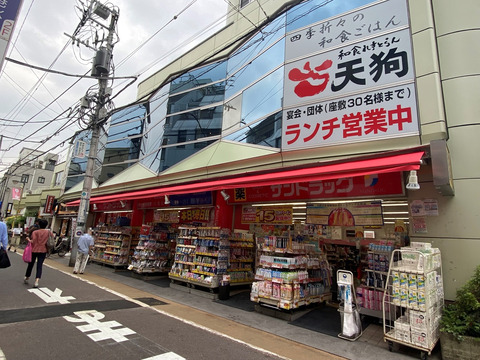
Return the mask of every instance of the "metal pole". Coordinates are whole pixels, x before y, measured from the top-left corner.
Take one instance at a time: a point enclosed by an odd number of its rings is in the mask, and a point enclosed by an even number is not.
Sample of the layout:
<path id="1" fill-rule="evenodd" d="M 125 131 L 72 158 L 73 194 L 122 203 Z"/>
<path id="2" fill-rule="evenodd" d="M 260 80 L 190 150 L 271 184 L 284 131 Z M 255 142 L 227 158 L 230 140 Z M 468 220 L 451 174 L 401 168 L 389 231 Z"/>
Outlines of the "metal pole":
<path id="1" fill-rule="evenodd" d="M 92 135 L 83 185 L 80 201 L 75 232 L 73 235 L 71 255 L 69 262 L 69 266 L 74 267 L 78 250 L 78 239 L 86 230 L 86 224 L 88 217 L 90 202 L 90 197 L 93 183 L 96 159 L 97 159 L 98 145 L 100 135 L 101 123 L 105 114 L 102 110 L 106 102 L 106 92 L 108 77 L 110 70 L 110 59 L 108 59 L 108 72 L 100 76 L 98 81 L 99 85 L 98 97 L 94 114 L 91 120 Z M 107 43 L 108 57 L 111 57 L 113 49 L 113 36 L 115 31 L 115 27 L 118 20 L 118 13 L 112 10 Z"/>

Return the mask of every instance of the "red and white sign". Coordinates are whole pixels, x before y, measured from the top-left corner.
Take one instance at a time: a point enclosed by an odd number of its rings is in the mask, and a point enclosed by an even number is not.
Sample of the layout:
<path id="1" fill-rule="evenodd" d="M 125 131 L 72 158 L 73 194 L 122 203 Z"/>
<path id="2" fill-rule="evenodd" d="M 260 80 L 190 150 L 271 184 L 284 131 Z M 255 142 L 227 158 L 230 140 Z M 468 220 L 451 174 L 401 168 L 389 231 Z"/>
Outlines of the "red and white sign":
<path id="1" fill-rule="evenodd" d="M 406 0 L 391 0 L 345 14 L 294 32 L 287 36 L 286 57 L 285 73 L 282 147 L 283 151 L 367 141 L 394 137 L 415 135 L 419 134 L 414 79 L 414 68 Z"/>
<path id="2" fill-rule="evenodd" d="M 401 172 L 395 172 L 393 173 L 383 173 L 376 175 L 369 175 L 350 178 L 343 178 L 328 180 L 309 182 L 291 183 L 267 186 L 246 188 L 237 188 L 233 190 L 233 194 L 229 191 L 230 197 L 229 201 L 233 203 L 251 203 L 285 201 L 319 199 L 360 198 L 364 198 L 378 196 L 404 196 L 403 176 Z"/>
<path id="3" fill-rule="evenodd" d="M 51 195 L 47 195 L 46 200 L 45 206 L 44 209 L 44 213 L 47 214 L 52 214 L 53 212 L 53 206 L 55 199 L 55 197 Z"/>
<path id="4" fill-rule="evenodd" d="M 12 188 L 12 200 L 19 200 L 21 199 L 22 189 L 18 188 Z"/>

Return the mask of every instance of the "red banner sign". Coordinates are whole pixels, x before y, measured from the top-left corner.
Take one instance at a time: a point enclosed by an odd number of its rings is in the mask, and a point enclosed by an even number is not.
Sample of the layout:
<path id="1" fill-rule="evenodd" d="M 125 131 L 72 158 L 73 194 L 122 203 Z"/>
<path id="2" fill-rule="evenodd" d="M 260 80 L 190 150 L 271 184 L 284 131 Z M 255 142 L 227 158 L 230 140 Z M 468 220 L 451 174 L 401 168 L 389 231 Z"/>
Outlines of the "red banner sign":
<path id="1" fill-rule="evenodd" d="M 369 175 L 357 177 L 309 182 L 292 183 L 268 186 L 245 188 L 239 188 L 227 191 L 230 196 L 229 202 L 238 203 L 250 203 L 280 201 L 333 199 L 344 198 L 360 198 L 380 196 L 403 196 L 404 192 L 403 177 L 401 172 L 383 173 L 376 175 Z"/>
<path id="2" fill-rule="evenodd" d="M 51 195 L 47 195 L 44 209 L 44 213 L 47 214 L 52 214 L 53 212 L 53 206 L 55 199 L 55 197 Z"/>

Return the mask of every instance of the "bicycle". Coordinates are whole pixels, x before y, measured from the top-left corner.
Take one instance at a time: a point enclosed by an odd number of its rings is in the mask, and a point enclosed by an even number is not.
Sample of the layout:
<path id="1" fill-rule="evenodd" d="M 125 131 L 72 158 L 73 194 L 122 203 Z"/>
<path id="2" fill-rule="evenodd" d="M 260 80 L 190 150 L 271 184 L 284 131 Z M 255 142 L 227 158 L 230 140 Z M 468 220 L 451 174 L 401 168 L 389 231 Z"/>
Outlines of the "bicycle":
<path id="1" fill-rule="evenodd" d="M 64 257 L 67 252 L 69 251 L 70 245 L 70 240 L 67 236 L 62 238 L 58 237 L 54 247 L 48 250 L 46 255 L 47 259 L 51 254 L 53 254 L 57 253 L 59 257 Z"/>

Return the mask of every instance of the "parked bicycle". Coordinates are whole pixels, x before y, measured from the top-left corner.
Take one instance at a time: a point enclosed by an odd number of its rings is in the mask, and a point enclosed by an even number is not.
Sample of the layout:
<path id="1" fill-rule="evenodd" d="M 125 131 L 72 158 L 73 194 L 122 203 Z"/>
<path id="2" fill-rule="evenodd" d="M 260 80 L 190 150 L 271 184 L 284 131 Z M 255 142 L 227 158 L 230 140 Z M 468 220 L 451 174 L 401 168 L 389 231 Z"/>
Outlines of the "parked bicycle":
<path id="1" fill-rule="evenodd" d="M 48 257 L 52 254 L 53 254 L 57 253 L 59 257 L 64 257 L 67 252 L 69 251 L 70 247 L 70 239 L 67 237 L 62 237 L 64 238 L 57 237 L 56 242 L 54 247 L 48 251 L 46 257 Z"/>

